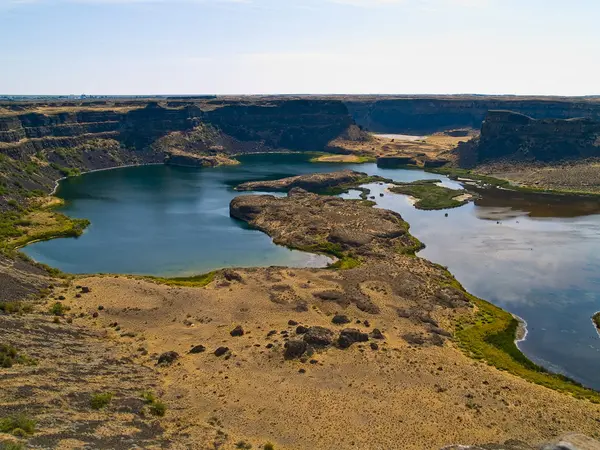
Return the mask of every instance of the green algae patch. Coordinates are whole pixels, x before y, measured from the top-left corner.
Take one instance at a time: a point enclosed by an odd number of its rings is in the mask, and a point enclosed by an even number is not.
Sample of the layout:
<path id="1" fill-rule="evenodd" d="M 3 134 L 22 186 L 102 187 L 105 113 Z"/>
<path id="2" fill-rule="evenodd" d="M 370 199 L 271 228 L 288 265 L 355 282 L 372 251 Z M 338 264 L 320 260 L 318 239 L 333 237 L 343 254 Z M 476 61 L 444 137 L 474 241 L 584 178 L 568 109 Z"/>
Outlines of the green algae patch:
<path id="1" fill-rule="evenodd" d="M 472 196 L 464 190 L 454 190 L 436 184 L 442 182 L 439 180 L 421 180 L 409 183 L 396 183 L 389 191 L 399 194 L 409 195 L 417 199 L 414 207 L 424 210 L 435 210 L 459 207 L 467 203 Z"/>
<path id="2" fill-rule="evenodd" d="M 456 322 L 454 335 L 458 347 L 467 355 L 472 358 L 484 361 L 500 370 L 510 373 L 533 383 L 595 403 L 600 403 L 600 393 L 585 387 L 579 383 L 563 375 L 552 373 L 528 359 L 520 350 L 515 343 L 520 325 L 518 320 L 513 315 L 490 303 L 465 292 L 463 288 L 448 271 L 444 269 L 449 281 L 447 285 L 463 291 L 476 309 L 473 313 L 462 317 Z"/>

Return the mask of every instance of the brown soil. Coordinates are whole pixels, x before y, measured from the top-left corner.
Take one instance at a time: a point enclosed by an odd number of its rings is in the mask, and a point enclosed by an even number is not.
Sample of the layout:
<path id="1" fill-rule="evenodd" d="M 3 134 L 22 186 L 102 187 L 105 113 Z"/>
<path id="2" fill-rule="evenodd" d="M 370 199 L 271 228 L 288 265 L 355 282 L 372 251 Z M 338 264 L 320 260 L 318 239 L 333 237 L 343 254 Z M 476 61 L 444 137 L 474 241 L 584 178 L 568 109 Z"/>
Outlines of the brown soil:
<path id="1" fill-rule="evenodd" d="M 501 162 L 483 165 L 476 168 L 474 172 L 510 181 L 518 185 L 540 189 L 571 192 L 579 192 L 600 194 L 600 160 L 580 160 L 579 161 L 548 164 L 536 163 L 509 163 Z"/>
<path id="2" fill-rule="evenodd" d="M 422 165 L 424 161 L 441 159 L 452 160 L 456 157 L 450 151 L 454 149 L 460 142 L 464 142 L 470 140 L 475 132 L 471 131 L 469 136 L 459 137 L 451 136 L 445 133 L 437 133 L 433 135 L 424 137 L 422 140 L 408 140 L 394 139 L 380 136 L 372 135 L 366 140 L 350 140 L 338 139 L 331 142 L 330 147 L 335 150 L 341 152 L 373 157 L 392 156 L 400 156 L 414 158 Z"/>

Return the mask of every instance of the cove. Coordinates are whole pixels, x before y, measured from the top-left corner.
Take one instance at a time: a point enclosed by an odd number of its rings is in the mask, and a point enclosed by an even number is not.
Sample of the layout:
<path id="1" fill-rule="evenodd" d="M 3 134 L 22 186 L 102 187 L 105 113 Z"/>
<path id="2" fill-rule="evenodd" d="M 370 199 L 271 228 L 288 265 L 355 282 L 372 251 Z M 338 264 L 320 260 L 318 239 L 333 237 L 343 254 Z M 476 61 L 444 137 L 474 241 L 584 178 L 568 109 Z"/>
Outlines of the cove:
<path id="1" fill-rule="evenodd" d="M 88 218 L 92 224 L 79 239 L 59 239 L 35 243 L 24 248 L 24 252 L 33 259 L 69 273 L 119 273 L 162 276 L 188 276 L 228 267 L 288 266 L 293 267 L 325 267 L 331 260 L 327 257 L 291 250 L 275 245 L 267 235 L 229 217 L 229 202 L 238 195 L 253 195 L 234 191 L 233 187 L 245 181 L 261 179 L 273 179 L 305 173 L 338 170 L 346 167 L 356 169 L 357 165 L 321 164 L 310 163 L 307 154 L 265 154 L 241 157 L 241 165 L 202 169 L 158 165 L 131 167 L 89 173 L 79 177 L 68 178 L 60 182 L 56 195 L 67 203 L 60 211 L 72 217 Z M 395 177 L 406 181 L 437 176 L 407 170 L 395 170 Z M 383 172 L 374 164 L 365 164 L 358 169 L 374 174 Z"/>
<path id="2" fill-rule="evenodd" d="M 546 196 L 526 196 L 498 191 L 483 192 L 483 198 L 460 208 L 444 211 L 421 211 L 414 208 L 407 197 L 387 192 L 386 186 L 370 185 L 378 206 L 399 212 L 411 226 L 411 233 L 428 246 L 418 255 L 448 267 L 469 292 L 494 303 L 524 319 L 528 328 L 527 339 L 518 345 L 529 358 L 548 369 L 565 374 L 590 387 L 600 390 L 600 339 L 589 317 L 600 308 L 600 206 L 597 199 L 556 199 Z M 324 266 L 325 258 L 277 247 L 265 233 L 250 229 L 229 217 L 228 204 L 238 193 L 231 188 L 244 181 L 278 178 L 306 173 L 331 171 L 348 168 L 401 181 L 440 178 L 447 187 L 460 188 L 458 184 L 444 177 L 416 170 L 380 169 L 374 164 L 347 164 L 309 163 L 307 155 L 289 154 L 243 156 L 241 165 L 208 169 L 193 169 L 159 166 L 135 167 L 92 173 L 62 181 L 56 194 L 68 202 L 62 211 L 68 215 L 91 219 L 92 225 L 80 239 L 62 239 L 32 244 L 23 250 L 32 258 L 71 273 L 129 273 L 168 276 L 185 276 L 230 266 Z"/>

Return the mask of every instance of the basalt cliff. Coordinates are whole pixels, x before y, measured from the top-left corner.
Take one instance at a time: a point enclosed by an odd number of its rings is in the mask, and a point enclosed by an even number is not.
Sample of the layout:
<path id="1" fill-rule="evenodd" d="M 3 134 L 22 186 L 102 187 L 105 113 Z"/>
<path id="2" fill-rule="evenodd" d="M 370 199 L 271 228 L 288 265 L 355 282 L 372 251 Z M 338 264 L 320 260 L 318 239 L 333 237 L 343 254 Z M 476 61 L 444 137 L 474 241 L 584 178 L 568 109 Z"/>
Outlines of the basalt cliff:
<path id="1" fill-rule="evenodd" d="M 484 163 L 501 160 L 507 161 L 548 163 L 566 160 L 577 160 L 600 157 L 600 119 L 586 118 L 556 119 L 537 119 L 521 114 L 509 111 L 489 111 L 482 125 L 480 137 L 459 145 L 458 152 L 460 165 L 464 167 L 471 167 Z"/>
<path id="2" fill-rule="evenodd" d="M 345 103 L 357 124 L 372 131 L 385 133 L 422 134 L 429 134 L 433 132 L 458 128 L 479 128 L 489 110 L 509 110 L 538 119 L 557 118 L 563 119 L 579 117 L 585 117 L 600 120 L 600 103 L 597 98 L 528 97 L 463 95 L 465 96 L 410 96 L 394 98 L 378 97 L 347 97 Z"/>

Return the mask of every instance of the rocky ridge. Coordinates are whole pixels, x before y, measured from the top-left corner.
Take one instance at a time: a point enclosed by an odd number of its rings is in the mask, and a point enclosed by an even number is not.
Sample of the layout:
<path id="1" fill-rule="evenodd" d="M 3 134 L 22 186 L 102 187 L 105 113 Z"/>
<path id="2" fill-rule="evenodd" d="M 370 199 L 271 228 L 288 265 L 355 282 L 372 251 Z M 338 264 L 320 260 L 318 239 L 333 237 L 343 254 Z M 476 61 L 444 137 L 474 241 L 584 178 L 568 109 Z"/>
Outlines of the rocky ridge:
<path id="1" fill-rule="evenodd" d="M 482 125 L 480 137 L 459 146 L 457 152 L 459 156 L 459 164 L 464 167 L 472 167 L 476 165 L 493 161 L 511 161 L 527 163 L 541 162 L 548 163 L 564 160 L 573 160 L 600 157 L 600 119 L 584 118 L 562 119 L 543 119 L 537 120 L 530 117 L 510 111 L 489 111 Z"/>

